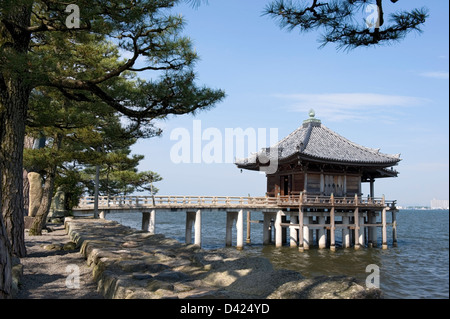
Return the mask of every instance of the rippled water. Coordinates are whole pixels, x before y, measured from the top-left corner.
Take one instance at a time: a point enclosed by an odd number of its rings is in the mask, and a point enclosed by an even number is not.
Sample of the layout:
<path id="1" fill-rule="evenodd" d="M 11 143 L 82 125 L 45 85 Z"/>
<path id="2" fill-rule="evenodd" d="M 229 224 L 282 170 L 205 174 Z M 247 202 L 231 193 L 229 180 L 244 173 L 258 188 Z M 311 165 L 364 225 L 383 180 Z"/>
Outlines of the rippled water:
<path id="1" fill-rule="evenodd" d="M 364 281 L 371 272 L 366 272 L 366 266 L 373 264 L 379 266 L 380 276 L 380 286 L 386 298 L 449 298 L 449 211 L 442 210 L 424 211 L 402 210 L 397 215 L 398 229 L 398 247 L 392 247 L 391 233 L 388 227 L 388 237 L 389 250 L 384 250 L 377 248 L 364 248 L 359 250 L 338 248 L 334 253 L 327 249 L 321 250 L 314 248 L 301 253 L 296 249 L 286 246 L 279 248 L 262 245 L 262 224 L 251 224 L 251 234 L 252 244 L 245 246 L 244 253 L 266 257 L 278 268 L 290 269 L 298 271 L 306 277 L 310 277 L 322 275 L 349 275 Z M 225 212 L 211 211 L 204 211 L 202 215 L 202 244 L 204 249 L 224 248 L 226 216 Z M 184 243 L 185 237 L 185 212 L 158 212 L 156 218 L 156 232 L 178 240 Z M 137 229 L 141 228 L 141 213 L 128 214 L 112 213 L 107 218 Z M 252 213 L 252 220 L 262 219 L 262 213 Z"/>

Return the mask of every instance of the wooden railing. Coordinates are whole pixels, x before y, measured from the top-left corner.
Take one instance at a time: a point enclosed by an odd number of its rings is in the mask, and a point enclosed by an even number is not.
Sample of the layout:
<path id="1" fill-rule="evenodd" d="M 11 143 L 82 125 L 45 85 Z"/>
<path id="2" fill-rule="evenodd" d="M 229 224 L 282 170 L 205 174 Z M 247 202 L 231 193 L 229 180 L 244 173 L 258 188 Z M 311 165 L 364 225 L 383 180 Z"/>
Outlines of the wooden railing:
<path id="1" fill-rule="evenodd" d="M 351 206 L 366 207 L 395 207 L 395 201 L 387 201 L 383 198 L 365 198 L 356 196 L 352 197 L 319 196 L 302 194 L 299 196 L 257 197 L 219 196 L 116 196 L 99 196 L 98 203 L 98 207 L 102 209 L 113 208 L 124 208 L 157 207 L 166 208 L 201 207 L 222 208 L 232 207 L 253 208 L 266 208 L 299 207 L 301 200 L 301 205 L 305 207 L 347 207 Z M 80 201 L 78 206 L 75 210 L 94 209 L 94 196 L 84 196 Z"/>

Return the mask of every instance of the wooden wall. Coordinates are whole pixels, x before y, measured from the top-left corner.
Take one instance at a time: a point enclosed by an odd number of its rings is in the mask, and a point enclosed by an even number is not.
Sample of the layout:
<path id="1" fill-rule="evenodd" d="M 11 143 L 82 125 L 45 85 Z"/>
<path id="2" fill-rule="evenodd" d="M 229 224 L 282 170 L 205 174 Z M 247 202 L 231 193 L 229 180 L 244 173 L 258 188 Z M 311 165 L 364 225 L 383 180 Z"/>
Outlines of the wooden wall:
<path id="1" fill-rule="evenodd" d="M 320 172 L 308 172 L 306 177 L 307 181 L 307 186 L 306 190 L 308 194 L 314 194 L 330 196 L 332 192 L 334 195 L 339 197 L 346 196 L 354 196 L 354 194 L 360 193 L 361 176 L 353 174 L 351 175 L 339 174 L 334 172 L 332 173 L 323 172 L 322 177 Z M 267 196 L 288 195 L 299 195 L 302 190 L 303 192 L 305 185 L 305 172 L 280 172 L 271 175 L 267 175 Z M 286 177 L 288 182 L 284 182 Z"/>

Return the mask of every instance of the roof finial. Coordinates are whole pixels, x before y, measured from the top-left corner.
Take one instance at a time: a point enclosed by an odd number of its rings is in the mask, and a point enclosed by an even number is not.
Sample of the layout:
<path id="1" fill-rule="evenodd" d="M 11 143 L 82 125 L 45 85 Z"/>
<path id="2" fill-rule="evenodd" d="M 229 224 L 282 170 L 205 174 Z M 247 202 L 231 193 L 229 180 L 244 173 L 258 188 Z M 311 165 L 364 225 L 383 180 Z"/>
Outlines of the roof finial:
<path id="1" fill-rule="evenodd" d="M 315 118 L 315 113 L 314 109 L 311 108 L 309 111 L 309 117 L 308 119 L 303 121 L 303 126 L 308 125 L 310 124 L 314 126 L 320 126 L 321 122 L 320 120 Z"/>

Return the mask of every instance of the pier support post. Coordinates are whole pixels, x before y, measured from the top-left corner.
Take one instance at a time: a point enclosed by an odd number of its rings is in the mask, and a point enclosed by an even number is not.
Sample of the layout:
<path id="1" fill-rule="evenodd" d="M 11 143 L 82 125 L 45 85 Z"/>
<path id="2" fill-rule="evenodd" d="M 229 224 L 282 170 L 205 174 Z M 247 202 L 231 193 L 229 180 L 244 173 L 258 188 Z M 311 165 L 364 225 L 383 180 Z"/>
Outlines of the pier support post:
<path id="1" fill-rule="evenodd" d="M 319 249 L 323 249 L 326 248 L 326 232 L 324 227 L 322 226 L 321 226 L 318 231 L 318 243 Z M 325 218 L 324 216 L 320 216 L 319 215 L 318 220 L 319 225 L 321 225 L 325 224 Z"/>
<path id="2" fill-rule="evenodd" d="M 364 216 L 362 215 L 360 216 L 360 220 L 359 224 L 360 226 L 359 239 L 359 243 L 361 247 L 364 247 L 365 245 L 365 229 L 366 227 L 364 225 Z"/>
<path id="3" fill-rule="evenodd" d="M 304 250 L 309 250 L 312 238 L 312 236 L 309 225 L 311 222 L 311 217 L 306 216 L 304 217 L 303 230 L 303 246 Z"/>
<path id="4" fill-rule="evenodd" d="M 155 224 L 156 214 L 155 210 L 153 210 L 149 213 L 150 212 L 143 212 L 142 215 L 142 230 L 145 231 L 149 232 L 151 234 L 155 234 Z"/>
<path id="5" fill-rule="evenodd" d="M 251 243 L 251 212 L 249 211 L 247 211 L 247 222 L 246 235 L 247 235 L 246 239 L 246 243 L 249 244 Z"/>
<path id="6" fill-rule="evenodd" d="M 227 212 L 226 229 L 226 246 L 231 246 L 232 244 L 232 233 L 233 225 L 236 224 L 236 232 L 237 236 L 236 247 L 239 251 L 243 249 L 243 210 L 238 211 L 240 212 Z"/>
<path id="7" fill-rule="evenodd" d="M 142 225 L 141 229 L 144 231 L 148 231 L 150 219 L 150 213 L 146 212 L 143 212 L 142 215 Z"/>
<path id="8" fill-rule="evenodd" d="M 296 226 L 291 226 L 289 227 L 290 241 L 290 247 L 297 247 L 298 243 L 298 227 Z M 299 219 L 298 216 L 292 215 L 291 214 L 290 220 L 290 224 L 297 224 L 299 223 Z"/>
<path id="9" fill-rule="evenodd" d="M 377 247 L 377 240 L 378 242 L 377 235 L 377 227 L 375 226 L 370 226 L 372 227 L 368 227 L 368 241 L 369 247 Z M 369 224 L 376 224 L 377 220 L 377 213 L 375 212 L 368 212 L 368 220 Z"/>
<path id="10" fill-rule="evenodd" d="M 360 222 L 359 213 L 359 209 L 357 206 L 354 211 L 354 221 L 355 225 L 354 234 L 354 247 L 355 249 L 359 249 L 360 247 L 360 240 L 359 236 L 360 230 Z"/>
<path id="11" fill-rule="evenodd" d="M 282 220 L 282 214 L 283 212 L 281 210 L 277 212 L 275 222 L 275 246 L 277 247 L 281 247 L 282 245 L 282 237 L 283 237 L 281 224 Z"/>
<path id="12" fill-rule="evenodd" d="M 383 208 L 382 213 L 382 217 L 381 215 L 382 221 L 382 249 L 384 250 L 388 248 L 387 241 L 387 233 L 386 212 L 386 208 Z"/>
<path id="13" fill-rule="evenodd" d="M 271 222 L 272 214 L 268 212 L 264 212 L 263 215 L 264 216 L 263 221 L 263 245 L 269 245 L 271 242 Z"/>
<path id="14" fill-rule="evenodd" d="M 192 228 L 194 225 L 194 244 L 199 246 L 201 247 L 201 210 L 197 210 L 196 212 L 187 212 L 186 215 L 186 230 L 185 234 L 186 234 L 185 238 L 186 244 L 191 244 L 192 242 Z"/>
<path id="15" fill-rule="evenodd" d="M 288 231 L 286 227 L 282 227 L 281 230 L 282 228 L 282 243 L 283 245 L 287 243 L 287 233 Z M 287 217 L 286 215 L 282 215 L 281 223 L 287 223 Z"/>
<path id="16" fill-rule="evenodd" d="M 225 244 L 227 247 L 232 245 L 232 230 L 234 219 L 234 213 L 228 212 L 227 211 L 226 226 L 226 233 Z"/>
<path id="17" fill-rule="evenodd" d="M 194 212 L 186 212 L 186 220 L 185 239 L 185 243 L 187 244 L 191 244 L 192 242 L 192 227 L 194 219 L 195 219 Z"/>
<path id="18" fill-rule="evenodd" d="M 303 208 L 300 207 L 299 210 L 299 215 L 298 220 L 299 224 L 298 233 L 298 248 L 300 252 L 303 252 L 304 250 L 304 215 Z"/>
<path id="19" fill-rule="evenodd" d="M 236 226 L 237 240 L 237 244 L 236 248 L 241 251 L 244 247 L 243 241 L 244 233 L 243 213 L 243 210 L 240 210 L 237 214 Z"/>
<path id="20" fill-rule="evenodd" d="M 348 248 L 351 246 L 350 235 L 350 230 L 348 227 L 350 217 L 345 215 L 342 218 L 342 223 L 344 226 L 342 230 L 342 242 L 343 248 Z"/>
<path id="21" fill-rule="evenodd" d="M 194 237 L 194 244 L 200 246 L 201 248 L 201 210 L 198 210 L 196 213 L 195 218 L 195 222 L 194 226 L 195 230 Z"/>
<path id="22" fill-rule="evenodd" d="M 330 249 L 331 251 L 335 251 L 336 250 L 335 241 L 335 209 L 336 208 L 332 207 L 330 213 Z"/>
<path id="23" fill-rule="evenodd" d="M 393 247 L 397 247 L 397 226 L 396 213 L 398 213 L 394 210 L 393 212 L 392 210 L 392 231 L 393 243 Z"/>
<path id="24" fill-rule="evenodd" d="M 154 210 L 153 209 L 150 213 L 150 218 L 148 230 L 150 233 L 151 234 L 155 234 L 156 218 L 156 211 Z"/>

